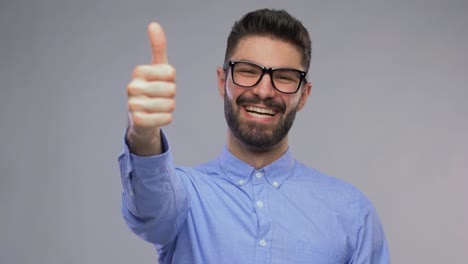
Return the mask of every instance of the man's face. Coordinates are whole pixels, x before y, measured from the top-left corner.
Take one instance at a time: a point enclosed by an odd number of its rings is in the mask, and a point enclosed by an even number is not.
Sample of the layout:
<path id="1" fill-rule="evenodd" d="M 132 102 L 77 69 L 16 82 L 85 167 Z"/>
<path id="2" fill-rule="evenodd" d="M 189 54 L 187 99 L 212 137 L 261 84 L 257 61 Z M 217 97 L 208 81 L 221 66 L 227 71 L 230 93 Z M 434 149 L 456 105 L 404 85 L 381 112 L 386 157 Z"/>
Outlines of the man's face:
<path id="1" fill-rule="evenodd" d="M 224 99 L 225 116 L 230 130 L 237 139 L 249 147 L 258 151 L 268 150 L 275 146 L 286 137 L 294 121 L 296 113 L 302 108 L 311 89 L 310 83 L 304 84 L 296 94 L 285 94 L 278 91 L 273 88 L 269 74 L 265 74 L 257 85 L 251 88 L 242 87 L 233 83 L 230 68 L 226 71 L 218 67 L 218 87 Z M 301 55 L 295 46 L 283 41 L 263 36 L 249 36 L 240 40 L 230 60 L 237 61 L 249 61 L 263 66 L 276 68 L 283 67 L 304 70 L 301 64 Z"/>

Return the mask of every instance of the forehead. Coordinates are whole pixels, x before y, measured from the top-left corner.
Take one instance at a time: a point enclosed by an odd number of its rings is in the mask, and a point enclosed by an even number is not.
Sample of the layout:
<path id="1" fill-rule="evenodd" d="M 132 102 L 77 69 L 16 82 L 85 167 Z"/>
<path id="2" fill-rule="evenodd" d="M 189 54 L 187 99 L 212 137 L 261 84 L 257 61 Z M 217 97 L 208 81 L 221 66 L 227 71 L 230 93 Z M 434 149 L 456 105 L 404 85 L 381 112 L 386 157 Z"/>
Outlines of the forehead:
<path id="1" fill-rule="evenodd" d="M 230 59 L 233 60 L 246 60 L 269 67 L 287 67 L 291 68 L 302 69 L 301 60 L 302 60 L 301 55 L 297 47 L 290 43 L 279 39 L 267 36 L 247 36 L 241 39 L 240 39 Z"/>

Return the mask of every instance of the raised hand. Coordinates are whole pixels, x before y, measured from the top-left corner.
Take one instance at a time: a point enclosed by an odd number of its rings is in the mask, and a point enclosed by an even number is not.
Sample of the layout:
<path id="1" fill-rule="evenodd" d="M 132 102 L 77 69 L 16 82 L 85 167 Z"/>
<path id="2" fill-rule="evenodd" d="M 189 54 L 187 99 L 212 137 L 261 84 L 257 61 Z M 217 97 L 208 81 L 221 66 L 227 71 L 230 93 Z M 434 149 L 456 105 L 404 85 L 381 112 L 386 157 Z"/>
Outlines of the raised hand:
<path id="1" fill-rule="evenodd" d="M 161 26 L 157 23 L 150 23 L 148 26 L 148 33 L 152 51 L 152 64 L 148 65 L 138 65 L 133 71 L 133 78 L 127 87 L 128 98 L 129 124 L 129 128 L 127 134 L 127 139 L 132 152 L 139 155 L 155 155 L 162 152 L 160 137 L 160 127 L 169 124 L 173 119 L 173 112 L 175 108 L 175 104 L 176 84 L 175 85 L 176 72 L 174 68 L 168 64 L 165 34 Z"/>

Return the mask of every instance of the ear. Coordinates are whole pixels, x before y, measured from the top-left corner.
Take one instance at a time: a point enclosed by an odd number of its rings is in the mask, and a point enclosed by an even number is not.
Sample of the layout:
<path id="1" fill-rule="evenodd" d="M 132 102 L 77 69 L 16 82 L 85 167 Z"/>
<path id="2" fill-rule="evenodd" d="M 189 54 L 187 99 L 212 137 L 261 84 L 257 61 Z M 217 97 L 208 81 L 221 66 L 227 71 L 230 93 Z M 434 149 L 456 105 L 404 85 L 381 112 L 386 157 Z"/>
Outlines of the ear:
<path id="1" fill-rule="evenodd" d="M 307 82 L 303 88 L 302 88 L 300 93 L 301 93 L 298 104 L 297 111 L 298 112 L 303 108 L 309 96 L 312 89 L 312 84 L 309 82 Z"/>
<path id="2" fill-rule="evenodd" d="M 225 89 L 226 77 L 225 70 L 221 67 L 217 67 L 217 76 L 218 88 L 219 94 L 222 99 L 224 99 L 225 93 Z"/>

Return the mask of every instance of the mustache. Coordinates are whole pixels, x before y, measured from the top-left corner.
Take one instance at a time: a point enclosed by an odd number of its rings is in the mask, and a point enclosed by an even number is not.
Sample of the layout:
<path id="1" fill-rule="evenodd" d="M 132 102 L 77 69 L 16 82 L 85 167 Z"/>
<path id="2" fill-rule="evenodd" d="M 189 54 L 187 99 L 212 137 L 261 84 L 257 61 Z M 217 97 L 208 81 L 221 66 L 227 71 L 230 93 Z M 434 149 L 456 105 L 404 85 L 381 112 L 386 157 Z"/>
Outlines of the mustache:
<path id="1" fill-rule="evenodd" d="M 236 103 L 239 107 L 242 104 L 261 104 L 267 107 L 278 109 L 280 112 L 285 113 L 286 109 L 286 105 L 284 103 L 275 101 L 271 98 L 261 99 L 257 94 L 253 97 L 240 96 L 236 99 Z"/>

